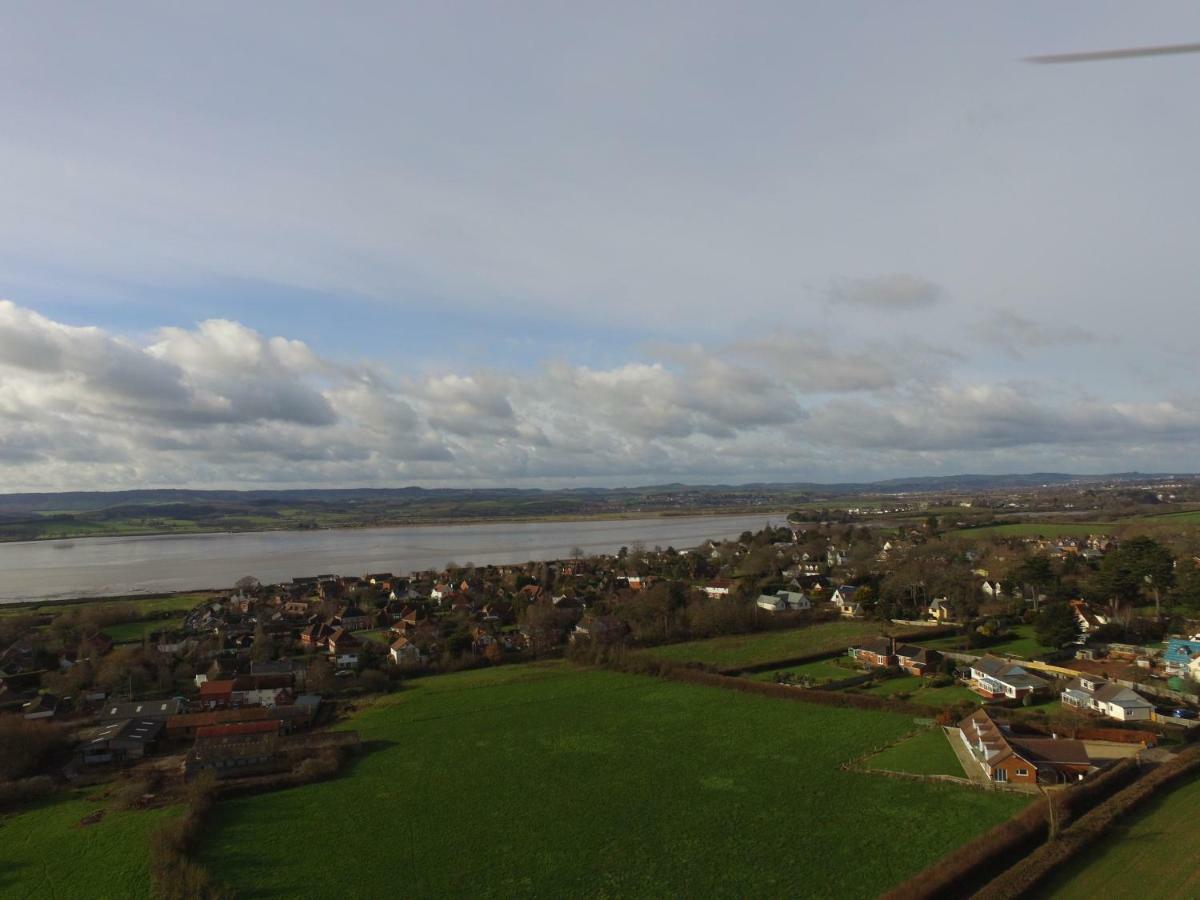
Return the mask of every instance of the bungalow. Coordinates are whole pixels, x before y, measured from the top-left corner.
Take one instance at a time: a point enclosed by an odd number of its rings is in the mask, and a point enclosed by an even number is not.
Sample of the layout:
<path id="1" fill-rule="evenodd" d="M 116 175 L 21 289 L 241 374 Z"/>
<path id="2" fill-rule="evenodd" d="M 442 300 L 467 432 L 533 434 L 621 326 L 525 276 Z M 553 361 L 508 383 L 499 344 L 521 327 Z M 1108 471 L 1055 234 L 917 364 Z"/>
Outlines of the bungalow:
<path id="1" fill-rule="evenodd" d="M 847 654 L 858 662 L 871 667 L 885 668 L 895 665 L 896 661 L 894 642 L 892 638 L 881 636 L 880 637 L 867 639 L 849 648 Z"/>
<path id="2" fill-rule="evenodd" d="M 1171 675 L 1186 675 L 1193 658 L 1200 656 L 1200 640 L 1192 639 L 1172 638 L 1167 641 L 1167 648 L 1162 657 L 1166 671 Z"/>
<path id="3" fill-rule="evenodd" d="M 923 676 L 933 674 L 936 670 L 941 661 L 942 657 L 938 651 L 924 648 L 911 644 L 902 644 L 895 647 L 895 653 L 897 664 L 909 674 Z"/>
<path id="4" fill-rule="evenodd" d="M 1136 721 L 1151 720 L 1154 715 L 1154 705 L 1134 691 L 1121 685 L 1086 676 L 1082 676 L 1069 682 L 1061 695 L 1062 704 L 1082 709 L 1089 709 L 1120 721 Z"/>
<path id="5" fill-rule="evenodd" d="M 1081 779 L 1094 769 L 1083 741 L 1014 735 L 1007 724 L 994 720 L 981 708 L 959 723 L 959 735 L 967 751 L 991 781 L 1035 785 L 1039 783 L 1059 783 Z"/>
<path id="6" fill-rule="evenodd" d="M 792 610 L 806 610 L 812 607 L 807 595 L 802 592 L 780 590 L 772 595 L 768 594 L 760 595 L 755 602 L 759 608 L 772 612 L 780 612 Z"/>
<path id="7" fill-rule="evenodd" d="M 1026 696 L 1044 692 L 1050 687 L 1049 682 L 1030 673 L 1020 665 L 988 655 L 970 663 L 970 686 L 974 691 L 987 699 L 1022 699 Z"/>

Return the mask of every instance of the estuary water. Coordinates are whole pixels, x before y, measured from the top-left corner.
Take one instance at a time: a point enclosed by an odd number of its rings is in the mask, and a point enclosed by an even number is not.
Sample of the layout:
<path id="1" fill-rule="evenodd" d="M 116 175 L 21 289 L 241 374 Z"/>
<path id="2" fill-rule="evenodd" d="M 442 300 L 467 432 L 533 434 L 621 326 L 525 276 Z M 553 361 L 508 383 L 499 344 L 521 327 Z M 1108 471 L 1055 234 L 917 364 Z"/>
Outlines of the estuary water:
<path id="1" fill-rule="evenodd" d="M 576 545 L 588 553 L 611 553 L 640 541 L 648 548 L 673 546 L 680 549 L 762 528 L 767 522 L 783 523 L 784 514 L 658 517 L 638 519 L 393 527 L 339 530 L 113 537 L 10 543 L 0 543 L 0 602 L 149 593 L 209 588 L 230 588 L 238 578 L 251 574 L 268 584 L 327 573 L 354 575 L 444 567 L 446 563 L 500 564 L 566 557 Z"/>

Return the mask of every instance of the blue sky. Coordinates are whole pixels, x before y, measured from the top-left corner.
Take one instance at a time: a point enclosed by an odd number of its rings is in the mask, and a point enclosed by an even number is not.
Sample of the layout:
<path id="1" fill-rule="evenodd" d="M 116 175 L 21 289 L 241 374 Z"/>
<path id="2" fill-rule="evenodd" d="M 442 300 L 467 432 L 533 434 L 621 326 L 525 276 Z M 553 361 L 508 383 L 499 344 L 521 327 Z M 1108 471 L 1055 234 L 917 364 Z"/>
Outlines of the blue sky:
<path id="1" fill-rule="evenodd" d="M 1022 63 L 1031 54 L 1200 40 L 1200 10 L 1187 3 L 1014 3 L 982 8 L 949 2 L 608 4 L 601 10 L 550 4 L 357 4 L 348 12 L 317 3 L 198 4 L 10 3 L 0 8 L 0 300 L 0 490 L 152 485 L 630 483 L 666 480 L 856 479 L 958 471 L 1192 469 L 1200 406 L 1190 364 L 1196 324 L 1199 127 L 1191 111 L 1200 54 L 1058 67 Z"/>

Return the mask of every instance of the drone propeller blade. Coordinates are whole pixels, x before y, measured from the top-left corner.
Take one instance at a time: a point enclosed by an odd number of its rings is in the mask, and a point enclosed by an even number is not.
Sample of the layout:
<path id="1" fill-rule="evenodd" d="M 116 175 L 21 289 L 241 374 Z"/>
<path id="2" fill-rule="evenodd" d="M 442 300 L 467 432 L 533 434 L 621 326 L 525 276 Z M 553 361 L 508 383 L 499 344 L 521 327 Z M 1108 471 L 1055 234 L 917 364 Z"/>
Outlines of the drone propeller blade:
<path id="1" fill-rule="evenodd" d="M 1043 55 L 1027 57 L 1025 61 L 1038 64 L 1054 64 L 1099 61 L 1154 56 L 1173 55 L 1200 52 L 1200 43 L 1191 43 L 1187 44 L 1167 45 L 1124 49 L 1075 53 Z"/>

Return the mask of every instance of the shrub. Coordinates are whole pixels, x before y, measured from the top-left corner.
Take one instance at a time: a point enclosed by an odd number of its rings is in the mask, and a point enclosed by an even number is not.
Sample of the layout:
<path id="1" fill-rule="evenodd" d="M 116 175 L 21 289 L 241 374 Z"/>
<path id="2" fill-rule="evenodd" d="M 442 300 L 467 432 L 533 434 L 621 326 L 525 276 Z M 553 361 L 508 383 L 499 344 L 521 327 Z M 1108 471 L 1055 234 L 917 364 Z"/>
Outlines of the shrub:
<path id="1" fill-rule="evenodd" d="M 17 781 L 0 783 L 0 810 L 14 807 L 49 796 L 57 790 L 57 785 L 49 776 L 41 775 Z"/>
<path id="2" fill-rule="evenodd" d="M 66 746 L 66 736 L 59 726 L 40 721 L 30 721 L 18 716 L 0 716 L 0 781 L 19 779 L 31 773 L 55 751 Z"/>

